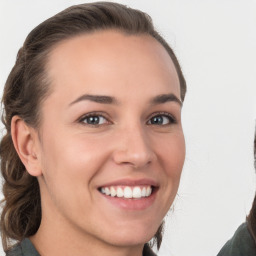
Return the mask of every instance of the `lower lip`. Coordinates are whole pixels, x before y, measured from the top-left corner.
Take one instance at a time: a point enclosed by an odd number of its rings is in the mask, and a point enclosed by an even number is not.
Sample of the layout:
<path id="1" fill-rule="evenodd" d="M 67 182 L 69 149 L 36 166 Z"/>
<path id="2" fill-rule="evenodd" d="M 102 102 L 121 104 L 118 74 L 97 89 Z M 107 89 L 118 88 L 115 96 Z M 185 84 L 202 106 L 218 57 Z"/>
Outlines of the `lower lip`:
<path id="1" fill-rule="evenodd" d="M 99 192 L 104 198 L 108 200 L 108 202 L 109 202 L 118 207 L 125 210 L 144 210 L 151 206 L 154 202 L 156 197 L 157 190 L 155 190 L 149 197 L 145 197 L 137 199 L 131 199 L 115 197 L 108 196 Z"/>

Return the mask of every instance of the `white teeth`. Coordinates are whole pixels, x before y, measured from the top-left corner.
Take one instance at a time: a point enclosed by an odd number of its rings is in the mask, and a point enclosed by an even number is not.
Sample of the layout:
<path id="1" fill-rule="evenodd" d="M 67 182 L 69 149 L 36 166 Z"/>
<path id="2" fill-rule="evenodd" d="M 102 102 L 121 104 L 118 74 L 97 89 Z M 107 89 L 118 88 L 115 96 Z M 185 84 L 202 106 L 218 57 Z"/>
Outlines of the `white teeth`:
<path id="1" fill-rule="evenodd" d="M 112 186 L 110 189 L 111 195 L 112 197 L 116 196 L 116 191 Z"/>
<path id="2" fill-rule="evenodd" d="M 146 188 L 144 186 L 141 193 L 142 197 L 145 197 L 146 195 Z"/>
<path id="3" fill-rule="evenodd" d="M 119 186 L 117 189 L 117 197 L 123 197 L 124 195 L 123 191 Z"/>
<path id="4" fill-rule="evenodd" d="M 129 187 L 125 187 L 124 192 L 124 198 L 132 198 L 133 197 L 133 193 L 131 188 Z"/>
<path id="5" fill-rule="evenodd" d="M 141 198 L 142 196 L 142 192 L 140 188 L 141 187 L 134 187 L 132 194 L 132 197 L 135 198 Z"/>
<path id="6" fill-rule="evenodd" d="M 137 186 L 133 187 L 127 186 L 111 186 L 109 187 L 102 187 L 100 190 L 100 192 L 109 196 L 114 197 L 124 198 L 131 199 L 131 198 L 138 199 L 144 197 L 148 197 L 151 195 L 152 191 L 152 187 L 150 186 Z"/>
<path id="7" fill-rule="evenodd" d="M 106 187 L 105 189 L 105 193 L 106 195 L 110 195 L 110 193 L 111 193 L 109 188 Z"/>
<path id="8" fill-rule="evenodd" d="M 152 188 L 151 187 L 147 187 L 146 194 L 146 196 L 149 196 L 152 192 Z"/>

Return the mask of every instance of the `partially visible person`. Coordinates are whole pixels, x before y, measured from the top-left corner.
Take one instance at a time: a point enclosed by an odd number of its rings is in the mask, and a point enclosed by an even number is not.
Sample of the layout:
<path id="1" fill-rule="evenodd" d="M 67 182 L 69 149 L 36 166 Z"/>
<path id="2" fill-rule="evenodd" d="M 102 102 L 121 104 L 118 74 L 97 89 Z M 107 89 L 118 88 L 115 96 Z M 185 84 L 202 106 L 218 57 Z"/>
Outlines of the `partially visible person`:
<path id="1" fill-rule="evenodd" d="M 247 221 L 241 225 L 239 227 L 236 231 L 232 238 L 226 243 L 218 254 L 217 256 L 255 256 L 256 254 L 256 194 L 254 198 L 254 199 L 250 213 L 247 218 Z M 254 144 L 254 164 L 256 170 L 256 133 L 255 131 Z"/>

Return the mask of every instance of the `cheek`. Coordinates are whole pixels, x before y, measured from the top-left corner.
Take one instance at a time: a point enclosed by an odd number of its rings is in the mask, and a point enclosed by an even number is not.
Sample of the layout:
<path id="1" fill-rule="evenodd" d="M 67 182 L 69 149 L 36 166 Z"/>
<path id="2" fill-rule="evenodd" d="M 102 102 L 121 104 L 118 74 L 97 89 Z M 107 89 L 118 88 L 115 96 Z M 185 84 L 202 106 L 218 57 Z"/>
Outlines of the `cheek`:
<path id="1" fill-rule="evenodd" d="M 76 180 L 80 183 L 88 183 L 89 181 L 98 171 L 103 162 L 107 159 L 108 155 L 108 150 L 106 147 L 107 143 L 103 148 L 102 141 L 91 139 L 86 136 L 70 136 L 65 139 L 65 136 L 48 136 L 48 138 L 45 138 L 44 149 L 44 157 L 45 161 L 43 161 L 44 168 L 44 174 L 47 179 L 52 180 L 57 183 L 68 183 L 71 187 L 72 183 L 70 181 Z"/>
<path id="2" fill-rule="evenodd" d="M 161 184 L 159 192 L 161 196 L 161 203 L 159 207 L 159 213 L 162 213 L 161 218 L 167 213 L 173 203 L 175 197 L 178 189 L 183 166 L 185 157 L 185 145 L 183 133 L 179 132 L 180 133 L 175 133 L 166 135 L 165 138 L 161 138 L 161 140 L 158 140 L 158 143 L 156 147 L 158 158 L 158 163 L 160 166 L 158 176 L 161 177 Z"/>
<path id="3" fill-rule="evenodd" d="M 174 178 L 178 178 L 180 177 L 184 162 L 185 156 L 185 144 L 184 137 L 182 132 L 179 133 L 174 135 L 169 139 L 167 139 L 162 142 L 161 151 L 163 153 L 160 153 L 161 157 L 161 161 L 164 166 L 167 175 L 169 175 Z"/>
<path id="4" fill-rule="evenodd" d="M 56 207 L 62 211 L 64 215 L 70 215 L 69 209 L 78 213 L 82 211 L 87 212 L 89 207 L 80 207 L 90 204 L 92 198 L 93 198 L 94 178 L 102 168 L 108 156 L 108 151 L 106 147 L 105 148 L 101 146 L 94 140 L 86 139 L 81 136 L 73 136 L 72 139 L 64 139 L 66 140 L 59 139 L 64 136 L 50 136 L 44 140 L 43 165 L 43 171 L 44 181 L 41 187 L 47 202 L 51 201 Z M 67 209 L 67 201 L 68 202 L 68 208 Z M 50 195 L 49 198 L 46 196 Z"/>
<path id="5" fill-rule="evenodd" d="M 163 182 L 162 187 L 165 200 L 166 200 L 165 204 L 168 210 L 173 201 L 178 189 L 181 175 L 185 157 L 185 144 L 184 137 L 182 132 L 170 135 L 170 137 L 163 140 L 161 144 L 158 148 L 159 164 L 160 162 L 163 178 Z M 161 173 L 158 174 L 161 175 Z"/>

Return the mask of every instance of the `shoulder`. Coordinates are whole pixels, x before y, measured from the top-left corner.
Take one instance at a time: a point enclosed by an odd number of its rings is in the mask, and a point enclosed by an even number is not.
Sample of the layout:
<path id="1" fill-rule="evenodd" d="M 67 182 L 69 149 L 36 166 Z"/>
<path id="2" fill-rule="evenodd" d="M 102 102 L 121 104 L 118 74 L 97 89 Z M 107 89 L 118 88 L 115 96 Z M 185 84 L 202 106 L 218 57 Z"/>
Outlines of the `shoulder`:
<path id="1" fill-rule="evenodd" d="M 6 252 L 6 256 L 23 256 L 22 249 L 21 250 L 21 245 L 22 244 L 18 243 L 16 244 L 12 247 Z"/>
<path id="2" fill-rule="evenodd" d="M 217 256 L 240 256 L 244 255 L 251 256 L 256 255 L 256 245 L 248 229 L 247 224 L 248 223 L 243 223 L 243 224 L 239 226 L 232 238 L 225 244 Z"/>
<path id="3" fill-rule="evenodd" d="M 40 256 L 31 242 L 28 238 L 25 239 L 15 245 L 6 252 L 6 256 Z"/>
<path id="4" fill-rule="evenodd" d="M 143 256 L 157 256 L 153 251 L 148 244 L 145 244 L 143 250 Z"/>

